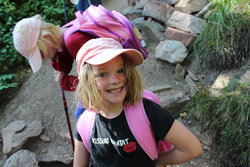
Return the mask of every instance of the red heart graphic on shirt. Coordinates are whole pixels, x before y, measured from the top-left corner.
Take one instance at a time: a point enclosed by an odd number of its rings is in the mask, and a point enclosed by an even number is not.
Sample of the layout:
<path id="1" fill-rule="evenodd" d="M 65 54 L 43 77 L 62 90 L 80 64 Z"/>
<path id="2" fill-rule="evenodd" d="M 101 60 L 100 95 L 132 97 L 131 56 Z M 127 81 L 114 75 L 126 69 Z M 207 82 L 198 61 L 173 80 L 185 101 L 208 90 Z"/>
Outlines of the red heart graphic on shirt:
<path id="1" fill-rule="evenodd" d="M 136 151 L 136 142 L 129 142 L 128 144 L 124 145 L 123 150 L 128 153 L 133 152 L 135 149 Z"/>

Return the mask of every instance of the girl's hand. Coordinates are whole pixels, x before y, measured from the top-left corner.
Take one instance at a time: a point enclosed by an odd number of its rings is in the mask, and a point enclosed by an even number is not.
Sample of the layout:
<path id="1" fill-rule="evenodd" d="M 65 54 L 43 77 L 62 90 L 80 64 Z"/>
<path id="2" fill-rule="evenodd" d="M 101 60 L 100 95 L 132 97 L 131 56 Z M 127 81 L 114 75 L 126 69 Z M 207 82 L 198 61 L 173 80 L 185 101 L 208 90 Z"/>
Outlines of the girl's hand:
<path id="1" fill-rule="evenodd" d="M 191 131 L 190 131 L 183 125 L 178 121 L 176 119 L 168 133 L 165 137 L 165 141 L 167 141 L 173 144 L 174 146 L 175 147 L 171 150 L 163 153 L 160 153 L 158 158 L 156 162 L 158 166 L 159 165 L 170 165 L 183 163 L 194 158 L 198 156 L 202 153 L 202 149 L 201 144 L 197 138 L 193 135 Z"/>
<path id="2" fill-rule="evenodd" d="M 62 79 L 65 74 L 64 72 L 54 70 L 55 81 L 61 83 Z"/>

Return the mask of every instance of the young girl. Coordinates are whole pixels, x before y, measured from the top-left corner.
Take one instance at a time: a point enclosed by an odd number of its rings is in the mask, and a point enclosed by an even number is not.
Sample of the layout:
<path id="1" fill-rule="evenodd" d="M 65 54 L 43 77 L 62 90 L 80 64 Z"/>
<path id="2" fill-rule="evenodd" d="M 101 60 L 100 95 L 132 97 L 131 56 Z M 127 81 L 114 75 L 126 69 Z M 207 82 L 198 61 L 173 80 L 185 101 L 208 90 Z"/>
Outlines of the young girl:
<path id="1" fill-rule="evenodd" d="M 29 18 L 25 18 L 19 21 L 15 26 L 13 32 L 13 39 L 14 45 L 17 51 L 28 60 L 34 73 L 38 71 L 41 67 L 43 59 L 51 59 L 51 63 L 54 69 L 54 73 L 55 79 L 60 84 L 62 89 L 68 91 L 75 91 L 76 87 L 78 83 L 78 77 L 73 75 L 68 75 L 72 69 L 75 58 L 76 60 L 76 55 L 81 46 L 87 41 L 95 37 L 91 36 L 93 35 L 79 31 L 74 32 L 68 37 L 66 41 L 63 40 L 64 29 L 51 23 L 46 22 L 42 19 L 40 15 L 36 15 Z M 75 113 L 75 117 L 78 118 L 82 113 L 85 109 L 78 103 Z"/>
<path id="2" fill-rule="evenodd" d="M 73 33 L 68 37 L 66 41 L 63 40 L 63 34 L 65 29 L 51 23 L 46 22 L 42 19 L 40 15 L 36 15 L 29 18 L 25 18 L 17 22 L 14 28 L 13 33 L 13 42 L 15 47 L 18 52 L 28 60 L 34 73 L 38 71 L 41 67 L 43 59 L 51 59 L 53 68 L 55 69 L 54 73 L 56 82 L 59 82 L 63 90 L 70 91 L 75 91 L 76 87 L 78 83 L 78 76 L 68 75 L 73 67 L 73 63 L 76 58 L 76 55 L 81 46 L 90 39 L 95 38 L 88 34 L 83 32 L 77 31 Z"/>
<path id="3" fill-rule="evenodd" d="M 155 103 L 147 99 L 142 99 L 143 85 L 139 75 L 134 66 L 143 63 L 143 57 L 137 50 L 131 49 L 123 49 L 121 45 L 113 39 L 107 38 L 99 38 L 90 40 L 82 46 L 77 55 L 77 59 L 79 76 L 79 83 L 77 87 L 76 94 L 77 100 L 80 100 L 87 110 L 80 117 L 77 124 L 77 130 L 75 140 L 74 167 L 87 167 L 91 158 L 93 167 L 128 167 L 132 166 L 141 167 L 154 167 L 157 165 L 165 165 L 182 163 L 198 156 L 202 151 L 201 145 L 199 141 L 188 129 L 175 119 L 165 110 Z M 157 160 L 151 160 L 147 154 L 143 150 L 137 142 L 128 125 L 124 112 L 124 105 L 134 105 L 143 100 L 143 104 L 155 136 L 156 140 L 164 140 L 172 143 L 174 147 L 169 151 L 159 154 Z M 88 112 L 96 112 L 95 119 L 89 142 L 91 155 L 87 150 L 82 140 L 83 138 L 79 130 L 82 126 L 81 121 Z M 129 143 L 133 143 L 134 147 L 128 151 L 124 147 Z"/>

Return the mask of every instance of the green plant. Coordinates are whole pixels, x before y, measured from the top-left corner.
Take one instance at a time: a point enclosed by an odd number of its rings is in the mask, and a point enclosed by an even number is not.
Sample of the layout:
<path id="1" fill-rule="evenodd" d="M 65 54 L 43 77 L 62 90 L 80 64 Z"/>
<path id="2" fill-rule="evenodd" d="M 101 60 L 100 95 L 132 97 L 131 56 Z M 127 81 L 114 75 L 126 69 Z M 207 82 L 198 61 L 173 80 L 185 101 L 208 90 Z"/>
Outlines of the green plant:
<path id="1" fill-rule="evenodd" d="M 243 0 L 212 0 L 213 4 L 213 13 L 207 20 L 207 24 L 203 32 L 194 43 L 191 55 L 195 55 L 198 60 L 203 65 L 211 68 L 222 69 L 227 69 L 236 68 L 246 61 L 245 60 L 250 58 L 250 10 L 250 6 L 249 1 Z"/>
<path id="2" fill-rule="evenodd" d="M 233 81 L 230 85 L 221 91 L 223 94 L 218 97 L 214 97 L 210 96 L 209 90 L 203 87 L 200 87 L 200 90 L 186 106 L 185 105 L 184 111 L 188 113 L 191 118 L 196 120 L 197 123 L 202 125 L 203 129 L 210 130 L 213 135 L 214 147 L 215 152 L 213 157 L 218 163 L 217 167 L 239 167 L 248 166 L 249 151 L 250 139 L 249 123 L 250 109 L 250 84 L 246 85 L 243 85 Z"/>
<path id="3" fill-rule="evenodd" d="M 0 91 L 4 89 L 10 88 L 12 87 L 16 87 L 19 85 L 16 83 L 10 83 L 11 79 L 13 79 L 13 77 L 17 76 L 13 74 L 8 74 L 6 75 L 1 75 L 0 78 Z"/>

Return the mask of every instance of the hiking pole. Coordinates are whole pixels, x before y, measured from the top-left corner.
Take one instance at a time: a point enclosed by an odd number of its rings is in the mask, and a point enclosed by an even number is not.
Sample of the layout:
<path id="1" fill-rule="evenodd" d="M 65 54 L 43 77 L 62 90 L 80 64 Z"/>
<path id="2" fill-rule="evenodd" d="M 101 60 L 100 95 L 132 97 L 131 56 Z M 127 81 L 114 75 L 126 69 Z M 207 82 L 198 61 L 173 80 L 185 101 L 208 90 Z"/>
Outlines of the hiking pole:
<path id="1" fill-rule="evenodd" d="M 66 23 L 68 23 L 68 19 L 66 9 L 65 1 L 63 0 L 62 1 L 62 2 L 64 10 L 64 15 Z"/>
<path id="2" fill-rule="evenodd" d="M 65 113 L 67 122 L 70 135 L 71 142 L 73 150 L 74 152 L 74 143 L 72 131 L 71 127 L 70 118 L 68 113 L 68 109 L 67 102 L 65 97 L 65 93 L 63 89 L 62 90 L 62 86 L 61 88 L 62 98 L 64 106 Z"/>
<path id="3" fill-rule="evenodd" d="M 66 117 L 68 128 L 70 135 L 71 143 L 73 151 L 74 153 L 74 144 L 73 135 L 71 127 L 70 118 L 68 112 L 68 108 L 66 99 L 64 90 L 63 89 L 61 85 L 60 84 L 61 90 L 62 98 L 64 106 L 64 109 Z M 66 12 L 66 7 L 65 2 L 66 1 L 62 0 L 62 2 L 64 10 L 64 15 L 66 23 L 68 23 L 67 13 Z M 57 56 L 56 59 L 57 68 L 60 72 L 59 60 Z"/>
<path id="4" fill-rule="evenodd" d="M 61 85 L 60 84 L 61 89 L 62 99 L 64 107 L 64 109 L 66 117 L 68 128 L 70 135 L 71 143 L 73 151 L 74 151 L 74 144 L 73 135 L 71 127 L 70 118 L 68 112 L 68 108 L 66 99 L 64 90 L 63 89 Z M 56 63 L 59 71 L 59 66 L 58 57 L 56 57 Z"/>
<path id="5" fill-rule="evenodd" d="M 61 85 L 60 84 L 61 89 L 62 99 L 64 107 L 64 109 L 66 117 L 68 128 L 70 135 L 71 143 L 73 151 L 74 151 L 74 144 L 73 135 L 71 127 L 70 118 L 68 112 L 68 108 L 66 99 L 64 90 L 63 89 Z M 56 63 L 59 71 L 59 66 L 58 57 L 56 57 Z"/>
<path id="6" fill-rule="evenodd" d="M 93 4 L 92 3 L 91 0 L 88 0 L 89 6 Z"/>

